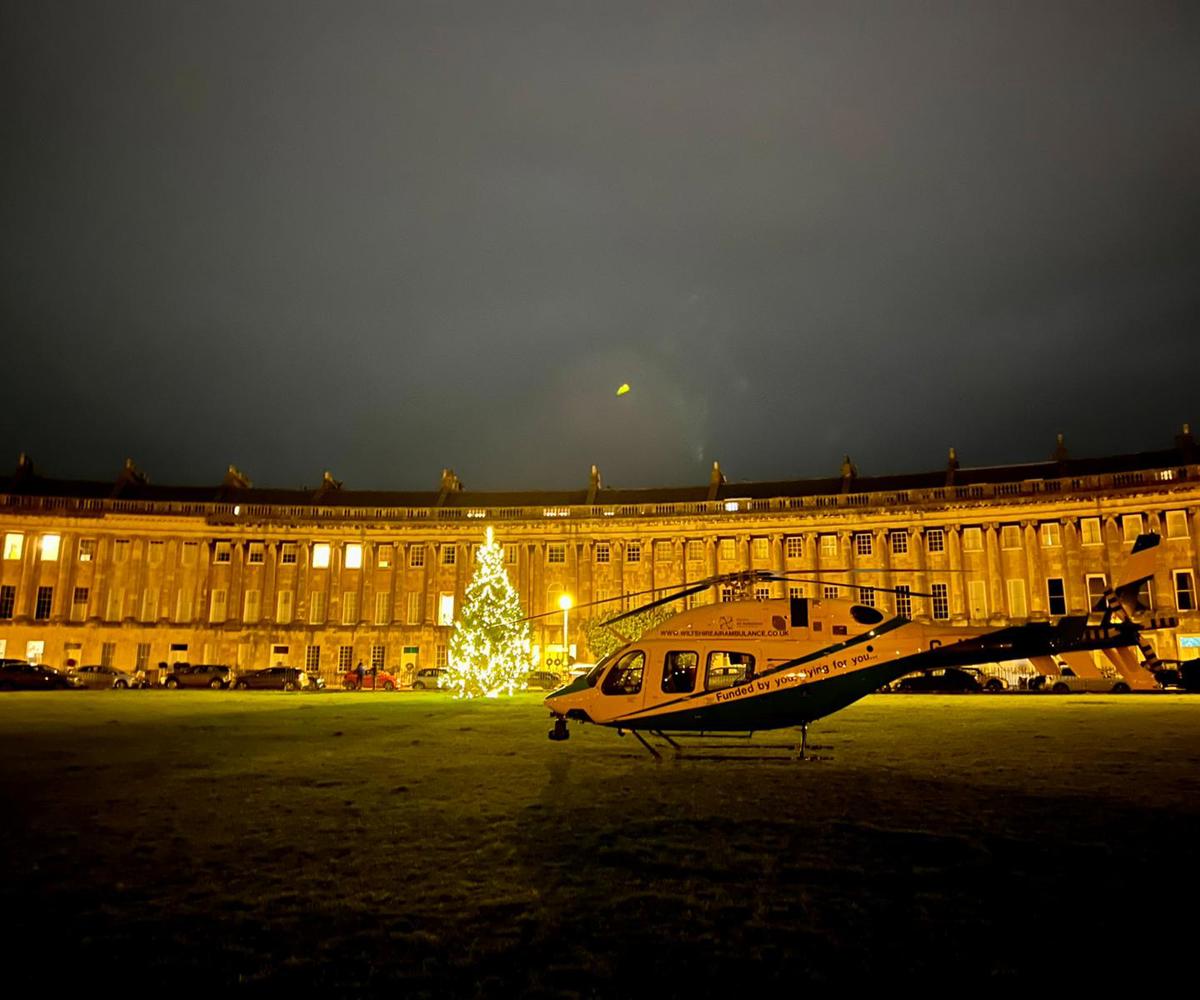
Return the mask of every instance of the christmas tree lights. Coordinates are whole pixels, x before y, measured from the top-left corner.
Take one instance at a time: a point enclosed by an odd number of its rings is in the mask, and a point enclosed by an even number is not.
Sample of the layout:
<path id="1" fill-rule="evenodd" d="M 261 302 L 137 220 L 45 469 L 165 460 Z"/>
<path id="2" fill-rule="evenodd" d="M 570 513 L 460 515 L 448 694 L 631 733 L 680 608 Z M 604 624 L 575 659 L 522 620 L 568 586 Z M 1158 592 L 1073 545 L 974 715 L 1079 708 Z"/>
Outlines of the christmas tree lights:
<path id="1" fill-rule="evenodd" d="M 497 697 L 523 688 L 531 661 L 531 641 L 528 623 L 520 620 L 524 615 L 517 592 L 511 585 L 504 567 L 504 549 L 495 541 L 490 526 L 486 533 L 486 541 L 476 554 L 476 572 L 466 590 L 460 618 L 455 623 L 448 650 L 448 661 L 443 683 L 458 697 Z"/>

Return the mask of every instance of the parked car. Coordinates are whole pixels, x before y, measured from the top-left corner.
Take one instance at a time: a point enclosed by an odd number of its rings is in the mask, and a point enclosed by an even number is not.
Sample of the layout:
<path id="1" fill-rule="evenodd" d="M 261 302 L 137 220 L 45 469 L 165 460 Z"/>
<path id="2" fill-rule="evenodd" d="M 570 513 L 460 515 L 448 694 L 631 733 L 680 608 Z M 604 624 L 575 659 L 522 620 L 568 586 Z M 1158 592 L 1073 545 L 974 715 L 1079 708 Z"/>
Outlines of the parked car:
<path id="1" fill-rule="evenodd" d="M 115 689 L 142 688 L 148 686 L 144 671 L 127 672 L 107 665 L 83 665 L 68 669 L 68 675 L 75 678 L 79 686 L 89 689 Z"/>
<path id="2" fill-rule="evenodd" d="M 227 665 L 175 663 L 162 679 L 161 683 L 168 688 L 189 687 L 205 687 L 215 689 L 228 688 L 234 680 L 233 670 Z"/>
<path id="3" fill-rule="evenodd" d="M 412 686 L 413 690 L 434 689 L 440 689 L 442 686 L 442 676 L 444 672 L 442 668 L 424 668 L 417 671 Z"/>
<path id="4" fill-rule="evenodd" d="M 562 675 L 549 671 L 534 671 L 527 674 L 525 678 L 525 685 L 527 689 L 550 691 L 555 690 L 565 683 Z"/>
<path id="5" fill-rule="evenodd" d="M 370 670 L 365 670 L 361 686 L 365 690 L 371 690 L 376 688 L 387 691 L 394 691 L 398 685 L 395 675 L 388 671 L 379 671 L 375 674 Z M 356 670 L 349 670 L 342 677 L 342 687 L 347 690 L 358 690 L 360 686 Z"/>
<path id="6" fill-rule="evenodd" d="M 982 691 L 982 686 L 977 678 L 959 668 L 945 668 L 909 675 L 900 679 L 894 687 L 895 691 L 909 693 L 972 693 Z"/>
<path id="7" fill-rule="evenodd" d="M 0 690 L 29 690 L 38 691 L 76 688 L 80 685 L 63 672 L 43 665 L 31 664 L 25 661 L 8 659 L 0 662 Z"/>
<path id="8" fill-rule="evenodd" d="M 309 675 L 299 668 L 283 666 L 274 666 L 239 674 L 233 685 L 239 690 L 256 689 L 265 689 L 290 691 L 307 688 L 311 683 Z"/>
<path id="9" fill-rule="evenodd" d="M 1108 693 L 1121 694 L 1130 692 L 1130 685 L 1121 678 L 1091 677 L 1079 677 L 1072 674 L 1063 673 L 1057 676 L 1040 676 L 1031 678 L 1029 688 L 1033 691 L 1042 691 L 1057 694 L 1080 693 Z"/>
<path id="10" fill-rule="evenodd" d="M 962 671 L 970 675 L 977 681 L 984 692 L 991 693 L 998 693 L 1007 689 L 1009 685 L 1005 679 L 995 675 L 987 674 L 978 668 L 972 667 L 962 667 Z"/>

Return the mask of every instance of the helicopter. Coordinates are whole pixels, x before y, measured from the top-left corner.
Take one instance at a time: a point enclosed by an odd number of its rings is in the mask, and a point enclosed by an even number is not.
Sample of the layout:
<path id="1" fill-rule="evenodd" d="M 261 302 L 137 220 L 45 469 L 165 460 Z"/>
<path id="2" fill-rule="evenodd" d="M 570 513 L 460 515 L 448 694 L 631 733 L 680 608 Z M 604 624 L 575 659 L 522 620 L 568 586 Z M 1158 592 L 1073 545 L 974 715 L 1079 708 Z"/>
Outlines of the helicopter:
<path id="1" fill-rule="evenodd" d="M 676 736 L 745 734 L 791 728 L 801 729 L 800 758 L 806 755 L 808 726 L 913 671 L 1028 658 L 1038 663 L 1065 653 L 1099 650 L 1137 667 L 1133 646 L 1153 658 L 1152 648 L 1139 637 L 1144 629 L 1174 627 L 1175 619 L 1157 618 L 1138 624 L 1149 610 L 1138 602 L 1138 589 L 1154 574 L 1158 534 L 1142 534 L 1135 541 L 1120 581 L 1105 593 L 1090 615 L 1065 616 L 1054 622 L 1036 622 L 994 628 L 918 622 L 850 599 L 796 597 L 708 604 L 681 611 L 604 658 L 585 674 L 549 694 L 544 702 L 554 720 L 550 740 L 568 740 L 570 722 L 588 723 L 632 733 L 657 760 L 662 755 L 644 736 L 654 736 L 680 751 Z M 652 608 L 664 606 L 724 582 L 738 585 L 795 579 L 766 569 L 711 577 L 605 620 L 607 626 Z M 841 583 L 852 590 L 892 590 Z"/>

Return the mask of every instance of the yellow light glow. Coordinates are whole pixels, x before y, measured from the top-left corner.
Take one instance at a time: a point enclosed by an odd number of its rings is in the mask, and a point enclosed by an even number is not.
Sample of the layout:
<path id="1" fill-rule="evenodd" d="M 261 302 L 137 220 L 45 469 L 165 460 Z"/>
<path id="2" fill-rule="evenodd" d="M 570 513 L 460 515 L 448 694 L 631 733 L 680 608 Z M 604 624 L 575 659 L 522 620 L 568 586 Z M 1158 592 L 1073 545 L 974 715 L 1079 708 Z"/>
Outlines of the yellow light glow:
<path id="1" fill-rule="evenodd" d="M 350 569 L 356 569 L 361 568 L 362 562 L 362 545 L 358 543 L 350 543 L 345 546 L 345 568 Z"/>
<path id="2" fill-rule="evenodd" d="M 628 383 L 623 383 L 616 392 L 616 396 L 621 396 L 628 393 L 630 391 L 630 387 Z"/>
<path id="3" fill-rule="evenodd" d="M 5 535 L 3 556 L 4 560 L 18 560 L 22 557 L 23 543 L 23 534 L 17 533 L 9 533 Z"/>
<path id="4" fill-rule="evenodd" d="M 313 545 L 312 556 L 312 568 L 328 568 L 330 560 L 330 545 L 327 543 L 317 543 Z"/>
<path id="5" fill-rule="evenodd" d="M 59 557 L 60 543 L 60 536 L 57 534 L 47 534 L 42 536 L 41 543 L 41 558 L 45 561 L 57 561 Z"/>
<path id="6" fill-rule="evenodd" d="M 558 603 L 560 608 L 565 611 L 569 610 L 573 605 L 573 601 L 570 595 L 564 593 L 559 599 Z"/>

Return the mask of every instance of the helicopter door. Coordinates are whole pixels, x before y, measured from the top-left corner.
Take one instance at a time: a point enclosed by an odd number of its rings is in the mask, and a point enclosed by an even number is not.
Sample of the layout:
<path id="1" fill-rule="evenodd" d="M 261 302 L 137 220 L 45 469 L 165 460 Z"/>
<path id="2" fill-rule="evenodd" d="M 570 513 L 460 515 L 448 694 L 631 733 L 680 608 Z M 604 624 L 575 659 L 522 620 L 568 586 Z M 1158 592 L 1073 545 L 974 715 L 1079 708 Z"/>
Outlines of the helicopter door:
<path id="1" fill-rule="evenodd" d="M 644 684 L 646 657 L 643 651 L 634 649 L 622 654 L 605 674 L 600 686 L 604 719 L 599 721 L 608 721 L 641 708 L 644 698 Z"/>

